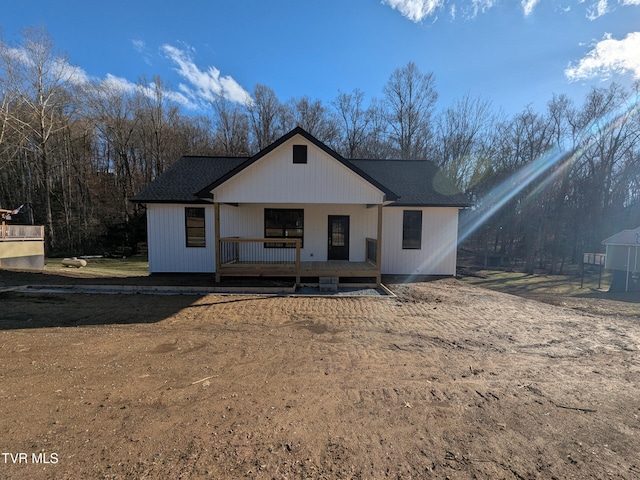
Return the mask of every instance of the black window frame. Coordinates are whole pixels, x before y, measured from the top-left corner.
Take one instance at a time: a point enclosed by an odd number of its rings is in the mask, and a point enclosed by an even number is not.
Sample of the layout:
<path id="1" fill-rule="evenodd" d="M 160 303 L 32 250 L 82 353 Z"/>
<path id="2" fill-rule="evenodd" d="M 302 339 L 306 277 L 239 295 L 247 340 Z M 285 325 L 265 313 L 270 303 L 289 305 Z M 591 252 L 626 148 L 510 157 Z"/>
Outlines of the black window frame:
<path id="1" fill-rule="evenodd" d="M 185 243 L 187 248 L 206 248 L 206 232 L 205 207 L 185 207 Z"/>
<path id="2" fill-rule="evenodd" d="M 308 153 L 307 145 L 299 145 L 293 144 L 293 164 L 307 164 L 307 157 Z"/>
<path id="3" fill-rule="evenodd" d="M 277 238 L 300 239 L 302 248 L 304 240 L 304 209 L 280 208 L 264 208 L 264 238 Z M 294 243 L 264 242 L 264 248 L 296 248 Z M 273 230 L 279 230 L 276 234 Z M 298 229 L 301 233 L 297 234 Z"/>
<path id="4" fill-rule="evenodd" d="M 413 250 L 418 250 L 422 248 L 422 224 L 423 214 L 422 210 L 403 210 L 403 226 L 402 249 Z"/>

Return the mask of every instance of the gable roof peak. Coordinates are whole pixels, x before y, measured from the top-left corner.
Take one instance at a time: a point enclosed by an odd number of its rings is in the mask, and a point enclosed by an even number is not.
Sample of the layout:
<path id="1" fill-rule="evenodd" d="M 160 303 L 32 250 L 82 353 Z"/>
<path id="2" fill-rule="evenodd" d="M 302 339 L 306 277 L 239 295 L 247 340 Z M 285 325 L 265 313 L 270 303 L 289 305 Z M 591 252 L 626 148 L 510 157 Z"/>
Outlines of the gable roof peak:
<path id="1" fill-rule="evenodd" d="M 399 198 L 397 194 L 392 191 L 378 181 L 344 158 L 339 154 L 298 125 L 296 127 L 250 158 L 210 184 L 195 195 L 201 198 L 209 198 L 211 190 L 217 187 L 279 147 L 297 135 L 301 136 L 358 175 L 366 181 L 380 190 L 385 193 L 387 199 L 392 200 Z"/>
<path id="2" fill-rule="evenodd" d="M 271 151 L 292 138 L 297 135 L 300 135 L 335 158 L 345 160 L 341 155 L 321 141 L 313 135 L 298 125 L 272 144 L 264 149 L 263 151 L 267 150 Z M 262 151 L 261 152 L 255 155 L 261 155 Z"/>

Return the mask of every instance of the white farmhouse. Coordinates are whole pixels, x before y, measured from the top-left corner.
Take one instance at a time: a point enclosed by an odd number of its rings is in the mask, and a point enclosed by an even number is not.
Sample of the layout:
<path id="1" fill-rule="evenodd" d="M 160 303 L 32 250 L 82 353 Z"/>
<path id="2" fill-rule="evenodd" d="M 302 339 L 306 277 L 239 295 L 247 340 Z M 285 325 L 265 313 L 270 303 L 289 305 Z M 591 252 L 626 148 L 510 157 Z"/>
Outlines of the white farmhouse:
<path id="1" fill-rule="evenodd" d="M 149 265 L 150 273 L 171 272 L 208 272 L 217 276 L 294 276 L 297 282 L 321 277 L 369 279 L 379 284 L 381 275 L 455 275 L 459 209 L 470 205 L 432 162 L 396 160 L 347 160 L 301 128 L 296 128 L 254 156 L 247 158 L 185 156 L 134 197 L 133 201 L 145 204 L 147 213 Z"/>

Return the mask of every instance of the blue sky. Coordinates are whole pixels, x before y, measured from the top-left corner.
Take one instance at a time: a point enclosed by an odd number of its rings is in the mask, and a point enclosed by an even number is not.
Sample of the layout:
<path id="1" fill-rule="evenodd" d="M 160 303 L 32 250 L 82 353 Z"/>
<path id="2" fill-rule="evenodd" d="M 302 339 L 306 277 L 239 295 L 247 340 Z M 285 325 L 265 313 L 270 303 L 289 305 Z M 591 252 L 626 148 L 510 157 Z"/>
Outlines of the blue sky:
<path id="1" fill-rule="evenodd" d="M 393 71 L 413 60 L 422 72 L 433 72 L 440 97 L 438 107 L 445 108 L 464 95 L 481 96 L 509 115 L 520 112 L 529 104 L 541 112 L 553 93 L 566 93 L 580 104 L 590 86 L 616 81 L 628 87 L 640 76 L 640 0 L 184 0 L 180 2 L 153 2 L 142 0 L 97 2 L 70 0 L 23 0 L 4 3 L 0 20 L 4 42 L 18 44 L 22 27 L 42 26 L 49 32 L 57 49 L 67 54 L 69 63 L 78 67 L 79 76 L 98 80 L 109 79 L 126 89 L 143 76 L 150 80 L 157 74 L 170 85 L 173 98 L 184 105 L 185 112 L 206 113 L 209 100 L 219 94 L 240 102 L 260 83 L 271 87 L 282 102 L 305 95 L 329 103 L 340 93 L 359 88 L 369 99 L 382 96 L 382 89 Z"/>

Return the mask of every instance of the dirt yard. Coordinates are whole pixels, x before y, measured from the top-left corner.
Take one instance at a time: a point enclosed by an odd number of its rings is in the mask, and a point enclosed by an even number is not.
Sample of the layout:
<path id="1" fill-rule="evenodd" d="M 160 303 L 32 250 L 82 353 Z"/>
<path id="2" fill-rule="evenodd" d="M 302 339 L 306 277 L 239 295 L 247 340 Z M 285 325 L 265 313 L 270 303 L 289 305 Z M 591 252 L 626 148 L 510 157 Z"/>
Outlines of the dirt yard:
<path id="1" fill-rule="evenodd" d="M 552 305 L 449 280 L 392 287 L 398 298 L 316 298 L 257 296 L 170 296 L 1 293 L 0 301 L 0 479 L 197 479 L 201 478 L 318 479 L 436 478 L 441 479 L 640 479 L 640 319 L 617 309 L 623 302 L 587 299 L 581 304 Z M 11 274 L 0 275 L 0 289 L 12 280 Z"/>

